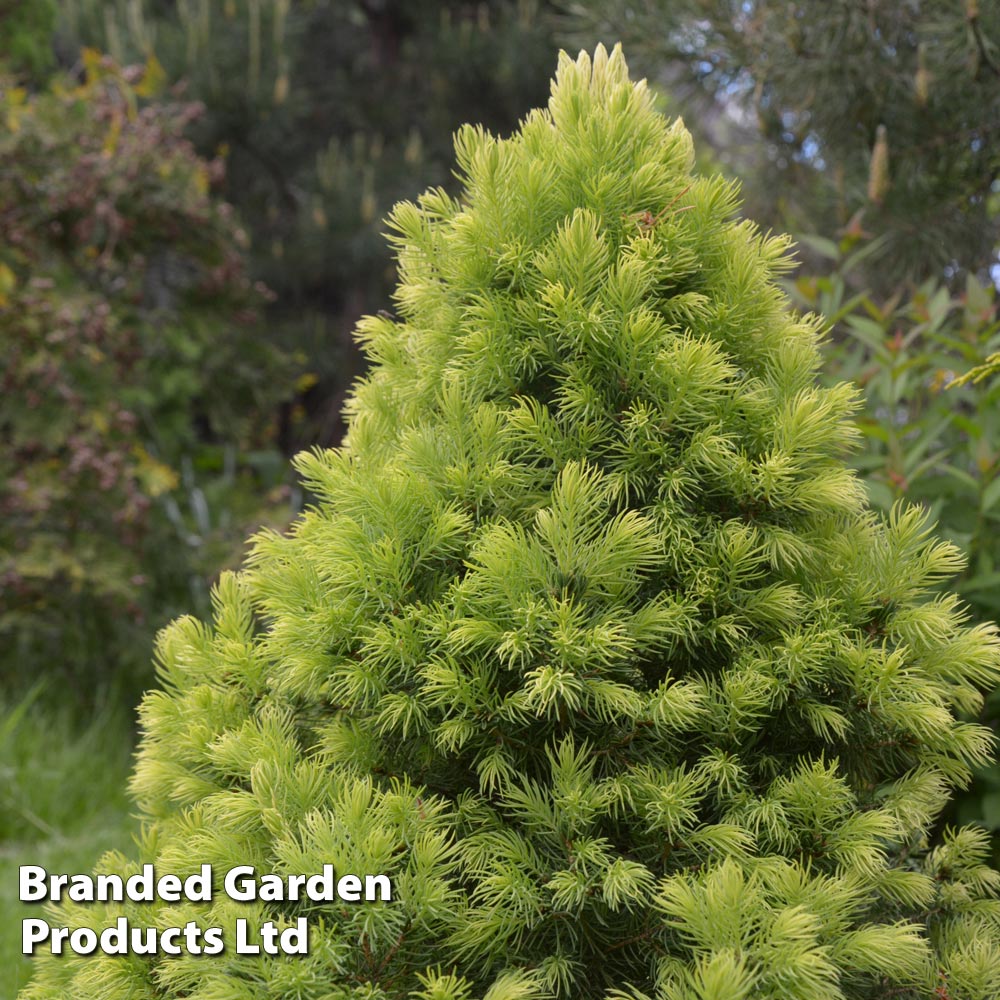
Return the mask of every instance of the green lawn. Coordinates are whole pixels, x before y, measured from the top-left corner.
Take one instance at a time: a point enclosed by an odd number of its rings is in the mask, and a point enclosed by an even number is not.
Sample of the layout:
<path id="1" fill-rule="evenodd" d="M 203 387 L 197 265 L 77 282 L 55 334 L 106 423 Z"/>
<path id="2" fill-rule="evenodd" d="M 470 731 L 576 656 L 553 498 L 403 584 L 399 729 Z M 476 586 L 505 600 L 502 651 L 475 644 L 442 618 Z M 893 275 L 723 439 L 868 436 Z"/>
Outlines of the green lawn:
<path id="1" fill-rule="evenodd" d="M 126 712 L 101 711 L 85 727 L 72 722 L 71 713 L 43 706 L 29 696 L 14 707 L 0 705 L 0 885 L 0 970 L 0 1000 L 12 1000 L 31 975 L 31 961 L 21 956 L 21 919 L 41 915 L 38 904 L 22 904 L 18 898 L 18 867 L 23 864 L 40 864 L 50 871 L 70 873 L 89 872 L 97 858 L 107 850 L 128 848 L 136 826 L 125 791 L 131 762 L 132 736 Z"/>

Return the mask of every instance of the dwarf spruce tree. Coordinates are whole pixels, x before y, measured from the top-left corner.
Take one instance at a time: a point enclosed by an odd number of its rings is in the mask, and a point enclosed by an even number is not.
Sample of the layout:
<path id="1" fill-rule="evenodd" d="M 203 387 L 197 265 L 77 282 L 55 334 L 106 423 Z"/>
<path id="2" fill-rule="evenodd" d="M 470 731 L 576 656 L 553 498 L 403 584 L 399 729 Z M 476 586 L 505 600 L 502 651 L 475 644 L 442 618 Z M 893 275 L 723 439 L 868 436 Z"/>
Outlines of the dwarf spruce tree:
<path id="1" fill-rule="evenodd" d="M 358 330 L 374 366 L 350 402 L 350 432 L 343 449 L 301 456 L 297 464 L 317 500 L 286 536 L 259 535 L 245 570 L 219 582 L 212 625 L 181 618 L 161 635 L 158 653 L 164 689 L 147 695 L 133 792 L 147 824 L 135 858 L 107 855 L 100 871 L 134 872 L 143 861 L 181 875 L 248 864 L 265 873 L 385 872 L 395 883 L 390 903 L 232 902 L 71 905 L 56 914 L 64 923 L 221 926 L 309 918 L 307 956 L 65 957 L 41 960 L 28 998 L 198 998 L 202 1000 L 653 998 L 660 1000 L 868 1000 L 872 998 L 994 1000 L 1000 993 L 1000 876 L 983 864 L 984 831 L 952 831 L 931 850 L 927 834 L 948 796 L 991 751 L 988 732 L 962 721 L 1000 675 L 996 630 L 970 624 L 956 597 L 935 588 L 961 564 L 955 547 L 934 540 L 921 510 L 899 507 L 887 521 L 873 514 L 843 457 L 854 438 L 852 389 L 817 387 L 819 319 L 792 314 L 774 279 L 788 265 L 787 244 L 735 219 L 736 189 L 718 177 L 694 177 L 688 132 L 658 115 L 646 87 L 630 83 L 620 51 L 561 60 L 548 109 L 532 112 L 509 140 L 467 126 L 455 137 L 462 196 L 432 190 L 391 215 L 399 257 L 398 316 L 368 317 Z"/>

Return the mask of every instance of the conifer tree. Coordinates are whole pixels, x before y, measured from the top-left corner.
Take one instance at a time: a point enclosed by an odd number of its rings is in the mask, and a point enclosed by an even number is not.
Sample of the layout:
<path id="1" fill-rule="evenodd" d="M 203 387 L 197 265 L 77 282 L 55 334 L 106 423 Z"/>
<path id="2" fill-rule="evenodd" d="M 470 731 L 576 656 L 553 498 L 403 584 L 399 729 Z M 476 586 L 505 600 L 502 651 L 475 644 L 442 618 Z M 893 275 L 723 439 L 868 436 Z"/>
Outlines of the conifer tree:
<path id="1" fill-rule="evenodd" d="M 670 95 L 707 137 L 714 135 L 719 155 L 739 173 L 751 163 L 756 181 L 746 192 L 758 219 L 798 232 L 880 237 L 871 247 L 863 283 L 890 294 L 898 284 L 972 273 L 984 278 L 995 264 L 1000 233 L 996 197 L 1000 163 L 1000 4 L 969 0 L 915 0 L 905 3 L 805 0 L 785 4 L 761 0 L 632 0 L 614 5 L 598 0 L 562 0 L 564 36 L 623 38 L 635 63 L 666 82 Z"/>
<path id="2" fill-rule="evenodd" d="M 306 356 L 312 378 L 304 379 L 302 397 L 279 413 L 279 441 L 289 455 L 312 444 L 338 444 L 344 431 L 341 415 L 344 398 L 363 365 L 350 334 L 359 316 L 385 305 L 395 274 L 381 232 L 381 218 L 395 202 L 432 185 L 452 186 L 450 134 L 462 121 L 475 120 L 496 131 L 513 129 L 523 111 L 545 97 L 553 48 L 547 18 L 549 0 L 361 0 L 169 0 L 63 0 L 56 47 L 72 64 L 82 43 L 108 52 L 121 62 L 144 61 L 154 52 L 169 82 L 183 81 L 186 95 L 205 104 L 205 113 L 191 131 L 196 147 L 209 158 L 225 149 L 226 174 L 221 193 L 235 206 L 249 233 L 251 272 L 276 293 L 266 315 L 271 336 L 286 349 Z"/>
<path id="3" fill-rule="evenodd" d="M 131 787 L 147 824 L 136 857 L 106 856 L 100 871 L 134 872 L 142 861 L 179 874 L 251 863 L 263 872 L 387 872 L 397 897 L 375 904 L 256 903 L 80 905 L 58 913 L 70 925 L 107 926 L 123 913 L 138 925 L 310 919 L 311 951 L 305 956 L 43 959 L 25 998 L 489 998 L 868 1000 L 993 1000 L 1000 990 L 1000 876 L 982 863 L 984 832 L 962 828 L 932 847 L 927 832 L 949 795 L 991 751 L 988 732 L 958 719 L 1000 675 L 1000 642 L 993 627 L 970 625 L 956 597 L 933 589 L 962 562 L 955 547 L 935 540 L 920 508 L 898 506 L 887 519 L 871 512 L 843 455 L 854 439 L 851 388 L 817 386 L 819 317 L 794 315 L 773 279 L 788 263 L 787 242 L 734 219 L 737 189 L 718 177 L 693 176 L 689 133 L 658 115 L 643 84 L 632 85 L 620 50 L 561 61 L 548 109 L 531 112 L 508 140 L 468 126 L 455 136 L 462 196 L 431 190 L 391 215 L 400 264 L 395 316 L 367 317 L 357 331 L 374 365 L 351 397 L 349 435 L 340 449 L 299 456 L 297 465 L 317 500 L 287 535 L 259 534 L 245 569 L 220 580 L 212 624 L 182 618 L 162 633 L 157 650 L 163 686 L 144 699 L 144 738 Z"/>

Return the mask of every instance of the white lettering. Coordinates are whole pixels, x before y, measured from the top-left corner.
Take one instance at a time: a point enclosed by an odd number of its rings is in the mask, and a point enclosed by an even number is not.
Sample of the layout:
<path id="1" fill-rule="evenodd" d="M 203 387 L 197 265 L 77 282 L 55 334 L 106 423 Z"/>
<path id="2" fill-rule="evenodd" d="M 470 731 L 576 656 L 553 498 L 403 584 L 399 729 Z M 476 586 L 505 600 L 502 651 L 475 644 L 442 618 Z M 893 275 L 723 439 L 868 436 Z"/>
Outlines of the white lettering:
<path id="1" fill-rule="evenodd" d="M 375 887 L 377 886 L 379 890 L 378 901 L 391 901 L 392 897 L 392 888 L 390 879 L 384 874 L 377 875 L 365 875 L 365 901 L 375 901 Z"/>
<path id="2" fill-rule="evenodd" d="M 180 927 L 169 927 L 162 931 L 160 938 L 160 949 L 165 953 L 171 955 L 182 955 L 183 949 L 175 943 L 181 932 Z"/>
<path id="3" fill-rule="evenodd" d="M 211 899 L 212 888 L 211 883 L 211 867 L 207 864 L 202 864 L 199 873 L 188 876 L 184 883 L 184 896 L 191 901 L 207 901 Z"/>
<path id="4" fill-rule="evenodd" d="M 255 900 L 255 885 L 253 877 L 256 869 L 252 866 L 238 866 L 229 870 L 224 879 L 224 890 L 229 897 L 235 901 L 246 902 Z"/>
<path id="5" fill-rule="evenodd" d="M 33 955 L 35 945 L 45 941 L 50 936 L 50 927 L 44 919 L 30 918 L 22 921 L 22 955 Z"/>
<path id="6" fill-rule="evenodd" d="M 247 920 L 239 917 L 236 921 L 236 954 L 251 954 L 255 955 L 260 953 L 260 946 L 249 944 L 247 938 Z"/>
<path id="7" fill-rule="evenodd" d="M 32 865 L 24 865 L 19 867 L 19 899 L 23 902 L 33 902 L 42 900 L 47 897 L 46 882 L 46 871 L 42 866 Z"/>
<path id="8" fill-rule="evenodd" d="M 178 902 L 180 898 L 182 887 L 181 879 L 175 875 L 165 874 L 157 880 L 157 893 L 160 899 L 166 902 Z"/>
<path id="9" fill-rule="evenodd" d="M 280 951 L 286 955 L 306 955 L 308 951 L 308 927 L 306 918 L 297 918 L 295 926 L 287 928 L 281 932 L 280 941 Z"/>
<path id="10" fill-rule="evenodd" d="M 99 941 L 98 934 L 90 928 L 82 927 L 74 930 L 70 936 L 70 946 L 73 952 L 80 955 L 88 955 L 92 953 L 97 949 Z"/>
<path id="11" fill-rule="evenodd" d="M 306 882 L 306 894 L 308 899 L 315 902 L 332 902 L 336 900 L 334 881 L 334 866 L 328 863 L 323 865 L 322 873 L 311 876 Z"/>
<path id="12" fill-rule="evenodd" d="M 204 935 L 204 942 L 203 953 L 206 955 L 213 955 L 220 954 L 226 950 L 221 927 L 210 927 L 205 930 Z"/>
<path id="13" fill-rule="evenodd" d="M 153 880 L 153 864 L 144 864 L 141 873 L 135 874 L 129 877 L 126 882 L 125 891 L 128 898 L 133 901 L 153 902 L 155 900 Z"/>
<path id="14" fill-rule="evenodd" d="M 348 874 L 341 877 L 337 883 L 337 893 L 340 898 L 348 902 L 358 902 L 361 898 L 362 882 L 358 876 L 352 874 Z"/>

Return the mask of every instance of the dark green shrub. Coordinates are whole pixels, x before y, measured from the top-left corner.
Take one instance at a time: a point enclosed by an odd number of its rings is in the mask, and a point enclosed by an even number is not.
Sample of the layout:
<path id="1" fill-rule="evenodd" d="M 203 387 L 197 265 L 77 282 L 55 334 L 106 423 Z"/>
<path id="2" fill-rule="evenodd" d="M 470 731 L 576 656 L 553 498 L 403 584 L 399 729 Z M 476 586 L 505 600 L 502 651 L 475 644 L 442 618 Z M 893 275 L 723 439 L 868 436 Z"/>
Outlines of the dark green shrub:
<path id="1" fill-rule="evenodd" d="M 132 787 L 148 826 L 136 858 L 107 857 L 104 870 L 132 871 L 140 861 L 177 874 L 253 863 L 261 872 L 386 872 L 396 879 L 397 899 L 384 904 L 237 904 L 218 893 L 210 905 L 66 908 L 65 921 L 104 927 L 124 911 L 135 923 L 220 925 L 308 917 L 313 933 L 308 957 L 43 960 L 27 997 L 390 998 L 656 997 L 673 1000 L 995 997 L 1000 986 L 999 875 L 982 864 L 984 832 L 962 829 L 928 852 L 927 831 L 954 787 L 990 755 L 989 733 L 954 716 L 977 708 L 1000 672 L 996 629 L 969 626 L 958 599 L 932 590 L 962 565 L 957 547 L 934 540 L 919 507 L 896 506 L 888 519 L 873 512 L 843 456 L 856 437 L 852 386 L 818 387 L 817 318 L 796 316 L 773 280 L 787 265 L 786 244 L 734 219 L 736 189 L 718 178 L 692 176 L 689 134 L 656 114 L 645 87 L 631 85 L 620 52 L 562 60 L 548 110 L 532 112 L 510 140 L 467 127 L 455 139 L 465 190 L 458 201 L 435 189 L 392 213 L 400 255 L 399 318 L 368 317 L 358 331 L 375 366 L 352 397 L 350 431 L 343 449 L 302 456 L 297 464 L 318 501 L 285 536 L 261 533 L 245 570 L 220 581 L 212 625 L 182 618 L 163 632 L 157 649 L 165 690 L 149 693 L 142 709 L 145 736 Z"/>
<path id="2" fill-rule="evenodd" d="M 5 64 L 8 71 L 28 75 L 41 75 L 51 68 L 54 61 L 51 40 L 57 17 L 56 0 L 5 0 L 0 15 L 0 63 Z"/>
<path id="3" fill-rule="evenodd" d="M 86 53 L 87 81 L 78 87 L 66 80 L 37 95 L 9 86 L 0 98 L 0 160 L 0 348 L 4 361 L 0 384 L 0 676 L 8 687 L 37 680 L 41 671 L 62 683 L 75 681 L 81 699 L 117 671 L 139 674 L 138 691 L 149 683 L 145 654 L 137 667 L 135 652 L 149 642 L 162 613 L 191 605 L 189 578 L 218 571 L 167 514 L 184 496 L 181 468 L 207 466 L 226 448 L 265 447 L 272 408 L 293 383 L 288 364 L 261 333 L 255 316 L 266 295 L 244 273 L 245 238 L 230 208 L 209 190 L 221 166 L 198 157 L 183 134 L 198 108 L 190 104 L 145 102 L 156 83 L 156 66 L 123 70 L 94 52 Z M 260 522 L 260 482 L 256 482 L 250 526 Z M 230 487 L 238 480 L 241 463 L 233 461 Z"/>

